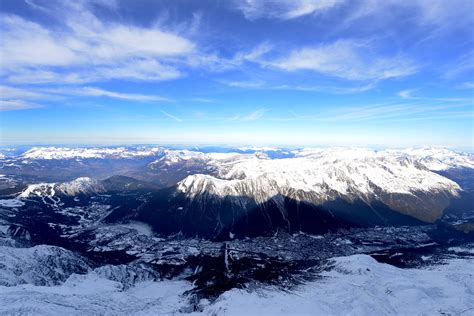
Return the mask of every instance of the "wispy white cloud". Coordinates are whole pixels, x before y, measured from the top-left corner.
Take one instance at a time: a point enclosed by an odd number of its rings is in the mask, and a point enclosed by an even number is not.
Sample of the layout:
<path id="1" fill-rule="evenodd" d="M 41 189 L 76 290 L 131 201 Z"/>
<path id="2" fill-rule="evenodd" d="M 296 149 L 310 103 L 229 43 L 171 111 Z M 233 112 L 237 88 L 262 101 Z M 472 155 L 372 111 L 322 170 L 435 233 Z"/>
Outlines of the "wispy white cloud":
<path id="1" fill-rule="evenodd" d="M 118 64 L 114 67 L 105 66 L 105 67 L 98 68 L 98 73 L 95 75 L 98 77 L 139 80 L 147 80 L 156 81 L 176 79 L 183 76 L 183 74 L 179 69 L 174 66 L 165 64 L 155 59 L 137 59 L 139 60 L 128 61 L 125 63 Z"/>
<path id="2" fill-rule="evenodd" d="M 109 80 L 110 79 L 124 79 L 133 80 L 156 81 L 176 79 L 182 76 L 181 71 L 175 67 L 164 65 L 153 59 L 139 59 L 118 63 L 112 66 L 99 66 L 92 69 L 81 69 L 76 72 L 64 72 L 57 69 L 52 69 L 39 67 L 31 69 L 27 68 L 22 68 L 13 71 L 7 75 L 7 80 L 12 83 L 46 84 L 51 83 L 79 84 Z"/>
<path id="3" fill-rule="evenodd" d="M 406 89 L 408 90 L 403 90 L 398 92 L 397 94 L 400 98 L 405 99 L 411 99 L 413 98 L 412 93 L 419 89 Z"/>
<path id="4" fill-rule="evenodd" d="M 35 103 L 23 101 L 21 100 L 0 100 L 0 111 L 22 110 L 37 108 L 41 107 L 41 105 Z"/>
<path id="5" fill-rule="evenodd" d="M 125 100 L 136 101 L 169 101 L 169 99 L 160 96 L 154 95 L 139 94 L 127 93 L 122 93 L 110 91 L 93 87 L 84 87 L 82 88 L 75 89 L 55 90 L 51 90 L 61 93 L 68 93 L 74 95 L 86 96 L 99 97 L 106 97 Z"/>
<path id="6" fill-rule="evenodd" d="M 420 89 L 406 89 L 408 90 L 403 90 L 398 92 L 397 95 L 401 98 L 407 100 L 426 100 L 446 102 L 465 102 L 470 103 L 468 102 L 473 102 L 473 98 L 447 98 L 445 97 L 441 98 L 433 97 L 415 96 L 414 93 Z"/>
<path id="7" fill-rule="evenodd" d="M 337 27 L 350 27 L 355 22 L 364 18 L 370 19 L 375 22 L 386 22 L 392 18 L 396 18 L 395 12 L 403 12 L 406 17 L 421 27 L 425 26 L 431 28 L 430 36 L 454 29 L 460 25 L 468 25 L 473 22 L 474 16 L 466 13 L 472 11 L 472 0 L 464 0 L 447 1 L 443 0 L 413 0 L 409 1 L 389 0 L 382 1 L 376 0 L 353 1 L 345 0 L 236 0 L 233 7 L 240 11 L 249 20 L 265 18 L 288 20 L 306 16 L 314 16 L 342 8 L 344 9 Z"/>
<path id="8" fill-rule="evenodd" d="M 239 120 L 244 121 L 254 121 L 262 118 L 267 110 L 263 108 L 260 108 L 249 114 L 245 116 L 239 118 Z"/>
<path id="9" fill-rule="evenodd" d="M 274 47 L 269 42 L 265 42 L 263 43 L 258 45 L 254 48 L 249 51 L 239 52 L 234 56 L 230 62 L 235 65 L 239 65 L 246 61 L 257 61 L 263 56 L 273 50 Z"/>
<path id="10" fill-rule="evenodd" d="M 353 86 L 281 86 L 277 89 L 285 90 L 308 91 L 321 92 L 333 94 L 353 94 L 366 92 L 371 90 L 376 87 L 376 82 L 372 82 L 363 85 Z"/>
<path id="11" fill-rule="evenodd" d="M 187 66 L 194 68 L 203 68 L 215 72 L 221 72 L 231 70 L 239 69 L 246 63 L 258 63 L 261 58 L 268 53 L 273 50 L 273 45 L 268 42 L 263 42 L 249 49 L 245 49 L 238 51 L 231 57 L 222 57 L 215 53 L 210 53 L 192 54 L 187 57 Z"/>
<path id="12" fill-rule="evenodd" d="M 447 22 L 453 26 L 459 23 L 464 23 L 472 21 L 473 16 L 465 13 L 473 9 L 471 0 L 455 0 L 451 2 L 442 0 L 415 0 L 409 1 L 387 0 L 383 1 L 373 0 L 365 0 L 358 3 L 358 4 L 349 16 L 351 20 L 367 17 L 371 18 L 378 17 L 382 19 L 386 18 L 396 10 L 398 11 L 402 10 L 406 13 L 413 15 L 417 18 L 414 21 L 418 24 L 429 26 L 438 25 L 446 25 Z M 347 3 L 350 1 L 344 1 Z"/>
<path id="13" fill-rule="evenodd" d="M 180 118 L 167 112 L 163 110 L 162 111 L 161 110 L 162 114 L 169 118 L 170 118 L 178 122 L 181 122 L 184 121 Z"/>
<path id="14" fill-rule="evenodd" d="M 25 89 L 2 85 L 0 85 L 0 99 L 38 99 L 48 97 L 42 93 Z"/>
<path id="15" fill-rule="evenodd" d="M 245 0 L 243 1 L 235 1 L 235 8 L 242 12 L 242 13 L 247 19 L 252 20 L 263 18 L 274 18 L 283 20 L 287 20 L 309 15 L 317 13 L 331 8 L 344 1 L 338 0 Z"/>
<path id="16" fill-rule="evenodd" d="M 250 113 L 245 115 L 237 114 L 233 116 L 222 118 L 218 118 L 216 117 L 212 119 L 221 120 L 233 121 L 244 122 L 255 121 L 263 118 L 265 113 L 269 110 L 264 108 L 260 108 Z"/>
<path id="17" fill-rule="evenodd" d="M 380 80 L 411 75 L 417 72 L 418 68 L 414 61 L 402 56 L 391 56 L 389 57 L 379 56 L 373 53 L 373 49 L 369 42 L 362 42 L 350 40 L 340 40 L 333 43 L 317 46 L 319 47 L 297 49 L 293 51 L 287 56 L 266 62 L 269 66 L 288 71 L 294 71 L 303 70 L 319 72 L 319 73 L 349 80 Z"/>
<path id="18" fill-rule="evenodd" d="M 208 98 L 196 97 L 187 99 L 185 100 L 187 101 L 202 103 L 215 103 L 216 101 L 216 100 Z"/>
<path id="19" fill-rule="evenodd" d="M 469 82 L 465 82 L 460 85 L 459 88 L 464 89 L 474 89 L 474 82 L 472 81 L 467 81 Z"/>
<path id="20" fill-rule="evenodd" d="M 254 89 L 259 88 L 265 88 L 269 86 L 264 82 L 262 81 L 227 81 L 224 80 L 219 82 L 221 83 L 231 87 L 244 88 L 250 88 Z"/>
<path id="21" fill-rule="evenodd" d="M 142 28 L 121 24 L 105 24 L 81 7 L 75 7 L 71 15 L 65 17 L 67 30 L 63 31 L 56 31 L 12 15 L 4 16 L 2 27 L 5 32 L 2 49 L 3 53 L 2 58 L 4 64 L 18 66 L 36 64 L 53 66 L 89 63 L 96 64 L 105 64 L 119 60 L 131 58 L 161 57 L 181 55 L 191 52 L 194 48 L 194 44 L 181 36 L 155 28 Z M 46 51 L 50 54 L 41 54 Z M 19 52 L 22 54 L 13 54 Z M 35 49 L 27 50 L 34 47 Z"/>
<path id="22" fill-rule="evenodd" d="M 429 104 L 420 101 L 416 102 L 406 102 L 400 103 L 396 102 L 388 103 L 374 104 L 363 106 L 345 106 L 334 109 L 323 111 L 316 115 L 303 115 L 299 114 L 294 111 L 290 111 L 291 116 L 280 119 L 289 120 L 303 120 L 323 122 L 341 122 L 348 121 L 352 122 L 369 121 L 375 121 L 380 122 L 385 121 L 420 120 L 439 119 L 451 117 L 467 118 L 473 116 L 472 107 L 472 103 L 461 103 L 441 102 L 431 101 Z"/>
<path id="23" fill-rule="evenodd" d="M 29 89 L 0 85 L 0 100 L 4 101 L 3 107 L 10 110 L 19 109 L 25 109 L 43 107 L 37 103 L 32 103 L 28 100 L 42 101 L 49 100 L 65 99 L 73 97 L 104 97 L 129 101 L 146 102 L 167 102 L 171 101 L 170 99 L 156 95 L 140 94 L 116 92 L 88 86 L 77 88 L 43 88 Z"/>
<path id="24" fill-rule="evenodd" d="M 371 82 L 363 85 L 353 86 L 347 86 L 311 85 L 303 85 L 281 84 L 270 84 L 260 80 L 261 81 L 218 81 L 221 83 L 228 86 L 232 87 L 248 89 L 273 90 L 305 91 L 310 92 L 320 92 L 332 94 L 352 94 L 366 92 L 371 90 L 376 87 L 376 82 Z"/>
<path id="25" fill-rule="evenodd" d="M 442 77 L 449 80 L 460 76 L 466 73 L 474 71 L 474 50 L 473 50 L 468 53 L 461 56 L 453 63 L 448 64 L 448 69 L 443 73 Z"/>
<path id="26" fill-rule="evenodd" d="M 71 83 L 79 83 L 118 78 L 125 78 L 143 80 L 162 80 L 178 78 L 182 75 L 176 65 L 175 58 L 183 58 L 195 51 L 195 44 L 184 37 L 156 26 L 146 28 L 110 22 L 106 24 L 90 12 L 83 2 L 53 2 L 31 3 L 48 11 L 63 24 L 60 29 L 28 21 L 18 16 L 3 14 L 0 24 L 2 39 L 0 43 L 0 55 L 3 71 L 10 82 L 35 83 L 60 82 Z"/>
<path id="27" fill-rule="evenodd" d="M 51 70 L 49 68 L 39 67 L 33 68 L 19 68 L 7 72 L 6 79 L 8 82 L 16 84 L 43 84 L 52 83 L 75 84 L 97 81 L 105 78 L 94 75 L 87 70 L 79 70 L 79 72 L 64 72 L 57 69 Z"/>
<path id="28" fill-rule="evenodd" d="M 460 119 L 464 119 L 469 118 L 474 119 L 474 111 L 469 111 L 447 112 L 429 115 L 414 117 L 405 117 L 394 119 L 396 121 L 414 121 L 435 120 L 442 120 L 459 118 Z"/>
<path id="29" fill-rule="evenodd" d="M 2 85 L 0 85 L 0 111 L 24 110 L 42 107 L 41 105 L 35 102 L 31 101 L 41 99 L 49 98 L 51 97 L 40 92 L 33 91 L 25 89 Z"/>

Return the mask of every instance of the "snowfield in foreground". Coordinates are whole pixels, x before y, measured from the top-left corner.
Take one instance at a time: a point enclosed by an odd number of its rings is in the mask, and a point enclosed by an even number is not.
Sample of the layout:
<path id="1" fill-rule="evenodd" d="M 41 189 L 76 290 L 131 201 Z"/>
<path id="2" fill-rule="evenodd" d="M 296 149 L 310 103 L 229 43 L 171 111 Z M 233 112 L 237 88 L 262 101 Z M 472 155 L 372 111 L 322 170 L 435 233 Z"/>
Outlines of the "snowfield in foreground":
<path id="1" fill-rule="evenodd" d="M 268 289 L 261 290 L 251 293 L 235 289 L 223 294 L 209 309 L 218 314 L 233 315 L 421 315 L 437 315 L 441 314 L 450 315 L 469 315 L 474 313 L 474 272 L 472 268 L 474 260 L 452 260 L 447 264 L 425 269 L 401 269 L 385 264 L 379 263 L 369 256 L 365 255 L 352 255 L 354 256 L 336 258 L 336 268 L 331 271 L 324 273 L 325 279 L 309 283 L 288 294 Z"/>
<path id="2" fill-rule="evenodd" d="M 451 259 L 447 264 L 423 269 L 401 269 L 385 264 L 379 263 L 366 254 L 335 258 L 335 268 L 323 274 L 322 279 L 306 283 L 290 292 L 286 292 L 275 288 L 265 287 L 250 291 L 236 289 L 226 292 L 213 303 L 202 300 L 197 307 L 204 312 L 196 312 L 196 315 L 355 315 L 382 315 L 443 314 L 468 315 L 474 313 L 474 282 L 473 259 Z M 193 288 L 193 284 L 182 281 L 143 282 L 125 290 L 121 283 L 107 279 L 93 271 L 86 275 L 72 275 L 63 285 L 50 287 L 44 286 L 22 285 L 11 287 L 0 286 L 0 314 L 86 315 L 107 314 L 170 315 L 191 312 L 193 308 L 184 292 Z"/>

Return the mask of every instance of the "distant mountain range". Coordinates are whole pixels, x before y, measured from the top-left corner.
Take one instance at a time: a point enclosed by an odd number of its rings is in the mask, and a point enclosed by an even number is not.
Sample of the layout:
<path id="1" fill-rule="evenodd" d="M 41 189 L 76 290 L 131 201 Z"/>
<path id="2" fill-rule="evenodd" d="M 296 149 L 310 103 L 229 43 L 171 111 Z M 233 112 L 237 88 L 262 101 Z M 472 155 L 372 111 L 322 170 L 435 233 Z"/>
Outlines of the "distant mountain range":
<path id="1" fill-rule="evenodd" d="M 35 200 L 53 209 L 71 207 L 91 203 L 96 195 L 108 195 L 107 204 L 113 205 L 113 209 L 102 217 L 104 221 L 115 222 L 133 219 L 150 224 L 157 233 L 168 235 L 178 233 L 216 238 L 226 238 L 233 235 L 257 235 L 270 233 L 278 230 L 319 232 L 340 227 L 411 224 L 436 221 L 446 213 L 464 208 L 472 202 L 472 183 L 469 178 L 474 169 L 474 157 L 470 154 L 435 148 L 378 151 L 358 148 L 309 148 L 294 150 L 275 148 L 231 148 L 184 150 L 176 150 L 158 147 L 80 148 L 35 147 L 19 155 L 0 157 L 0 192 L 4 197 L 2 207 L 26 207 Z"/>

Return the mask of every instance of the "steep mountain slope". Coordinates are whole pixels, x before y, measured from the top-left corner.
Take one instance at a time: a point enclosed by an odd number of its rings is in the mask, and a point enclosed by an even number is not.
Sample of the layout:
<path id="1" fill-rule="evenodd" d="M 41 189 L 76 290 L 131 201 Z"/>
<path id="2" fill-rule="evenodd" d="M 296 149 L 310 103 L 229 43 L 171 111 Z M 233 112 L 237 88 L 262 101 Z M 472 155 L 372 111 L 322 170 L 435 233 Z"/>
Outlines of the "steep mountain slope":
<path id="1" fill-rule="evenodd" d="M 285 159 L 269 159 L 264 156 L 241 157 L 233 160 L 211 162 L 216 170 L 216 176 L 197 174 L 189 176 L 177 184 L 178 190 L 191 199 L 202 199 L 209 195 L 220 198 L 230 197 L 237 204 L 245 203 L 244 199 L 249 198 L 259 204 L 266 202 L 277 196 L 283 196 L 295 200 L 319 205 L 339 199 L 349 202 L 360 200 L 369 205 L 376 201 L 380 202 L 397 211 L 424 221 L 432 222 L 440 217 L 444 208 L 449 204 L 449 200 L 458 196 L 459 186 L 454 182 L 426 169 L 415 160 L 379 152 L 358 149 L 348 150 L 332 150 L 304 151 L 297 154 L 295 158 Z"/>
<path id="2" fill-rule="evenodd" d="M 41 183 L 28 185 L 26 189 L 19 194 L 18 198 L 47 197 L 51 198 L 58 196 L 74 197 L 80 195 L 92 195 L 107 192 L 122 192 L 120 193 L 145 189 L 146 190 L 155 190 L 160 188 L 152 183 L 150 183 L 125 176 L 113 176 L 103 180 L 98 180 L 87 177 L 81 177 L 68 182 L 56 183 Z"/>
<path id="3" fill-rule="evenodd" d="M 101 192 L 105 190 L 103 186 L 99 181 L 92 179 L 88 177 L 82 177 L 76 179 L 72 181 L 61 183 L 42 183 L 29 185 L 19 196 L 20 198 L 37 197 L 54 197 L 55 195 L 74 196 L 82 194 L 88 194 L 97 193 Z"/>

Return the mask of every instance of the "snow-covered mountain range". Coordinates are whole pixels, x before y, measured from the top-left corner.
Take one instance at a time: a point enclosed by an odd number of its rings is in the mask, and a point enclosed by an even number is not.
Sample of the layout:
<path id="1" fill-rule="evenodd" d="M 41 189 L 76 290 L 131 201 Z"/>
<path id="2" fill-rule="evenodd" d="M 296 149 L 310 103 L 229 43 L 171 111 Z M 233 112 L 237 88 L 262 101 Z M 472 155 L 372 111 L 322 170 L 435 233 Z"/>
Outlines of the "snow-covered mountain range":
<path id="1" fill-rule="evenodd" d="M 127 165 L 128 172 L 148 181 L 147 174 L 152 177 L 150 181 L 158 180 L 176 188 L 195 209 L 197 204 L 202 209 L 227 202 L 244 209 L 269 203 L 276 205 L 285 221 L 289 221 L 286 201 L 291 200 L 321 206 L 339 201 L 352 204 L 360 202 L 370 207 L 379 203 L 396 212 L 427 222 L 432 222 L 440 218 L 451 201 L 459 197 L 463 189 L 459 184 L 439 173 L 447 170 L 474 169 L 474 155 L 433 148 L 393 150 L 375 150 L 359 148 L 309 148 L 287 151 L 292 154 L 287 158 L 271 158 L 266 152 L 276 152 L 275 148 L 252 150 L 230 149 L 225 152 L 202 152 L 194 150 L 177 150 L 141 147 L 137 148 L 76 148 L 38 147 L 25 152 L 18 159 L 41 165 L 41 161 L 68 161 L 72 159 L 126 159 L 134 162 L 133 157 L 148 157 L 148 162 L 135 170 Z M 52 201 L 57 201 L 56 196 L 91 195 L 106 191 L 113 187 L 118 190 L 127 186 L 136 187 L 126 179 L 104 182 L 89 176 L 65 182 L 29 184 L 18 197 L 22 199 L 34 197 L 48 197 Z M 74 169 L 83 168 L 88 166 L 74 165 Z"/>
<path id="2" fill-rule="evenodd" d="M 474 155 L 469 153 L 455 152 L 451 150 L 440 148 L 426 148 L 416 149 L 410 148 L 412 149 L 398 150 L 385 150 L 385 154 L 393 155 L 400 158 L 406 157 L 414 160 L 420 163 L 430 170 L 437 171 L 445 170 L 453 168 L 469 168 L 474 169 Z"/>
<path id="3" fill-rule="evenodd" d="M 449 199 L 457 197 L 461 189 L 458 184 L 430 170 L 429 167 L 435 166 L 437 171 L 441 168 L 462 167 L 474 167 L 472 157 L 444 151 L 436 157 L 436 162 L 424 151 L 417 151 L 412 155 L 410 151 L 376 151 L 364 149 L 308 149 L 294 152 L 294 158 L 272 159 L 262 153 L 246 155 L 240 154 L 226 154 L 222 156 L 206 155 L 197 157 L 214 170 L 213 174 L 196 174 L 190 175 L 178 183 L 178 189 L 191 199 L 204 196 L 221 197 L 235 197 L 235 203 L 243 204 L 248 197 L 259 203 L 264 203 L 275 197 L 284 196 L 295 200 L 308 202 L 318 205 L 341 198 L 348 201 L 361 200 L 369 204 L 375 201 L 379 201 L 400 212 L 427 221 L 432 221 L 440 217 L 443 209 L 449 204 Z M 168 165 L 184 159 L 193 159 L 186 151 L 177 158 L 174 152 L 172 159 L 166 161 Z M 413 208 L 414 199 L 424 201 Z M 160 158 L 161 162 L 167 156 Z"/>
<path id="4" fill-rule="evenodd" d="M 91 148 L 69 147 L 34 147 L 21 155 L 22 158 L 27 159 L 39 159 L 50 160 L 71 159 L 80 158 L 84 159 L 103 158 L 128 158 L 152 156 L 161 151 L 161 149 L 156 147 L 147 147 L 127 148 L 123 147 L 111 148 Z"/>
<path id="5" fill-rule="evenodd" d="M 206 160 L 227 158 L 233 155 L 272 152 L 281 152 L 292 156 L 299 157 L 303 156 L 330 155 L 340 156 L 350 153 L 360 155 L 376 154 L 380 156 L 389 156 L 401 158 L 405 157 L 421 163 L 430 170 L 443 170 L 455 167 L 463 167 L 474 168 L 474 163 L 473 154 L 458 152 L 442 148 L 434 148 L 430 147 L 424 148 L 392 149 L 381 150 L 377 151 L 368 149 L 358 148 L 304 148 L 293 150 L 274 147 L 257 147 L 223 148 L 225 151 L 213 152 L 200 152 L 198 148 L 194 150 L 172 150 L 161 147 L 151 147 L 144 146 L 140 147 L 34 147 L 21 154 L 18 158 L 30 160 L 54 160 L 77 159 L 123 158 L 146 157 L 158 156 L 157 163 L 167 161 L 171 164 L 187 160 Z M 0 153 L 0 159 L 11 158 L 15 158 L 15 156 L 7 155 Z"/>
<path id="6" fill-rule="evenodd" d="M 207 159 L 206 163 L 214 167 L 217 172 L 217 176 L 199 175 L 191 175 L 179 183 L 179 188 L 184 192 L 194 195 L 203 190 L 219 195 L 247 195 L 249 186 L 259 190 L 261 194 L 255 194 L 256 200 L 261 201 L 279 193 L 287 194 L 286 190 L 312 192 L 323 195 L 332 190 L 343 195 L 354 194 L 362 196 L 372 193 L 377 187 L 386 192 L 409 194 L 415 191 L 428 191 L 435 192 L 445 190 L 454 195 L 459 188 L 456 183 L 434 173 L 422 166 L 419 161 L 408 156 L 402 156 L 388 155 L 384 152 L 377 152 L 366 150 L 322 150 L 320 151 L 305 151 L 297 153 L 294 158 L 282 159 L 270 159 L 262 154 L 251 155 L 227 154 L 221 157 L 217 157 L 211 154 L 205 156 Z M 176 159 L 174 155 L 172 160 L 166 162 L 171 163 Z M 198 158 L 204 160 L 202 156 Z"/>

